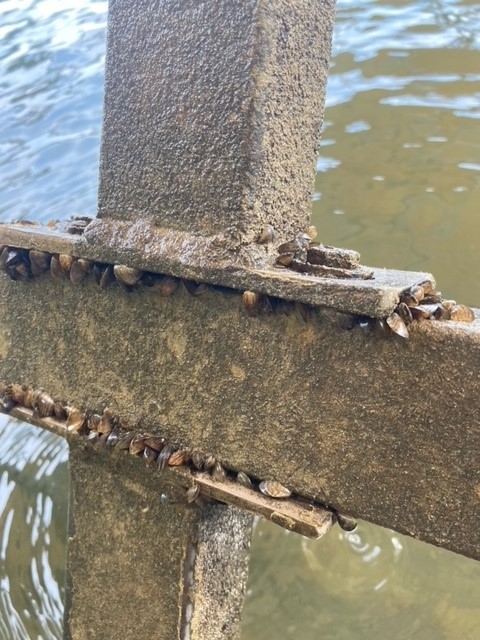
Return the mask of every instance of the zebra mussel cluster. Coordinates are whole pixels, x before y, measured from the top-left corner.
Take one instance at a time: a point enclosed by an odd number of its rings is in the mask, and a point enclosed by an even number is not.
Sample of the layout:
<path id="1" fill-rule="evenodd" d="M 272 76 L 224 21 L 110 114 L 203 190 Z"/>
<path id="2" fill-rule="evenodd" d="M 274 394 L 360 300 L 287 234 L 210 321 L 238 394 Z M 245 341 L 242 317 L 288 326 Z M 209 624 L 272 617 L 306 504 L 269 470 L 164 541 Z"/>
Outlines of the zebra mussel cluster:
<path id="1" fill-rule="evenodd" d="M 463 304 L 459 304 L 454 300 L 447 300 L 443 298 L 441 292 L 436 291 L 428 280 L 401 292 L 400 301 L 392 314 L 383 320 L 379 319 L 374 321 L 374 325 L 381 331 L 390 331 L 405 339 L 409 337 L 409 327 L 412 323 L 430 320 L 465 322 L 474 322 L 475 314 L 471 308 Z"/>
<path id="2" fill-rule="evenodd" d="M 144 271 L 124 265 L 116 265 L 97 262 L 82 258 L 77 258 L 69 254 L 58 254 L 41 251 L 4 246 L 0 248 L 0 269 L 7 273 L 13 280 L 27 281 L 48 273 L 54 278 L 70 280 L 74 284 L 80 284 L 90 275 L 102 289 L 116 282 L 127 291 L 131 291 L 142 286 L 154 287 L 161 296 L 169 296 L 177 290 L 182 280 L 178 278 Z M 207 290 L 208 285 L 187 280 L 183 280 L 186 289 L 192 295 L 199 295 Z"/>
<path id="3" fill-rule="evenodd" d="M 316 316 L 321 321 L 349 330 L 358 326 L 365 330 L 388 334 L 393 333 L 403 338 L 409 338 L 408 326 L 414 322 L 426 320 L 451 320 L 457 322 L 472 322 L 475 318 L 473 310 L 453 300 L 445 300 L 428 280 L 402 292 L 399 304 L 390 316 L 380 319 L 344 312 L 328 307 L 319 307 L 296 301 L 292 301 L 252 291 L 244 291 L 242 295 L 243 304 L 248 316 L 253 317 L 264 315 L 288 315 L 297 312 L 306 323 Z M 67 279 L 76 284 L 81 284 L 90 275 L 102 290 L 116 282 L 126 293 L 146 286 L 162 297 L 171 296 L 182 285 L 192 297 L 200 296 L 210 290 L 237 295 L 241 295 L 239 291 L 215 285 L 140 270 L 126 265 L 101 263 L 67 254 L 58 254 L 35 250 L 30 250 L 3 245 L 0 249 L 0 268 L 14 280 L 27 281 L 47 273 L 57 279 Z M 294 263 L 290 261 L 304 259 L 325 263 L 315 265 L 328 270 L 317 275 L 332 275 L 329 270 L 340 270 L 335 277 L 341 277 L 340 272 L 358 273 L 360 257 L 357 252 L 314 244 L 310 241 L 316 232 L 310 230 L 310 234 L 302 234 L 290 243 L 285 243 L 277 249 L 282 252 L 276 261 L 286 267 Z"/>
<path id="4" fill-rule="evenodd" d="M 122 452 L 143 460 L 146 466 L 155 467 L 160 470 L 170 467 L 186 467 L 195 472 L 208 473 L 215 481 L 222 482 L 229 480 L 255 491 L 259 491 L 267 497 L 279 500 L 289 498 L 294 494 L 286 487 L 272 479 L 257 480 L 242 471 L 236 471 L 225 468 L 217 458 L 198 449 L 180 446 L 159 435 L 134 431 L 122 425 L 120 419 L 107 408 L 100 414 L 81 410 L 53 398 L 43 390 L 19 384 L 8 384 L 0 382 L 0 410 L 8 414 L 17 406 L 31 410 L 39 418 L 52 418 L 63 424 L 68 434 L 79 436 L 98 451 Z M 351 532 L 357 524 L 352 518 L 333 512 L 336 520 L 343 529 Z M 186 500 L 190 504 L 201 498 L 201 490 L 199 485 L 195 483 L 186 490 Z"/>

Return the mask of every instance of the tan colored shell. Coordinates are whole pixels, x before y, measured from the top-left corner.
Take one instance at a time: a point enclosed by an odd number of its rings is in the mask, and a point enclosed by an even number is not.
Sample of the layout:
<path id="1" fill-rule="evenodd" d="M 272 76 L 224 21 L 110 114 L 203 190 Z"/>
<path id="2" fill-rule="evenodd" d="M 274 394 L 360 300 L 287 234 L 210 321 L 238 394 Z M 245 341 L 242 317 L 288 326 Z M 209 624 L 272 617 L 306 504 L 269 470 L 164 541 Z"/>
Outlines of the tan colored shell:
<path id="1" fill-rule="evenodd" d="M 268 244 L 273 242 L 275 238 L 275 232 L 272 226 L 270 225 L 266 225 L 262 230 L 257 240 L 258 244 Z"/>
<path id="2" fill-rule="evenodd" d="M 188 458 L 188 451 L 184 449 L 179 449 L 181 450 L 174 451 L 170 456 L 168 460 L 168 466 L 182 466 L 187 462 Z"/>
<path id="3" fill-rule="evenodd" d="M 67 420 L 67 430 L 76 433 L 78 433 L 85 424 L 85 414 L 78 409 L 71 409 L 67 408 L 68 417 Z"/>
<path id="4" fill-rule="evenodd" d="M 409 333 L 406 325 L 404 321 L 400 316 L 400 315 L 395 312 L 394 311 L 391 315 L 386 318 L 386 322 L 392 331 L 399 336 L 405 339 L 409 338 Z"/>
<path id="5" fill-rule="evenodd" d="M 259 488 L 262 493 L 267 496 L 278 499 L 285 498 L 291 496 L 291 491 L 287 488 L 278 482 L 273 480 L 264 480 L 259 484 Z"/>
<path id="6" fill-rule="evenodd" d="M 268 298 L 258 293 L 250 291 L 244 291 L 242 298 L 248 317 L 255 317 L 268 309 Z"/>
<path id="7" fill-rule="evenodd" d="M 473 322 L 475 319 L 475 315 L 472 309 L 465 305 L 459 304 L 452 307 L 451 312 L 451 320 L 459 322 Z"/>
<path id="8" fill-rule="evenodd" d="M 76 259 L 72 256 L 68 254 L 60 254 L 58 258 L 59 259 L 59 263 L 61 267 L 65 272 L 69 272 L 71 267 L 75 260 Z"/>
<path id="9" fill-rule="evenodd" d="M 123 265 L 116 265 L 113 267 L 113 271 L 116 278 L 118 280 L 124 284 L 131 286 L 137 285 L 141 278 L 143 274 L 141 270 L 130 267 Z"/>

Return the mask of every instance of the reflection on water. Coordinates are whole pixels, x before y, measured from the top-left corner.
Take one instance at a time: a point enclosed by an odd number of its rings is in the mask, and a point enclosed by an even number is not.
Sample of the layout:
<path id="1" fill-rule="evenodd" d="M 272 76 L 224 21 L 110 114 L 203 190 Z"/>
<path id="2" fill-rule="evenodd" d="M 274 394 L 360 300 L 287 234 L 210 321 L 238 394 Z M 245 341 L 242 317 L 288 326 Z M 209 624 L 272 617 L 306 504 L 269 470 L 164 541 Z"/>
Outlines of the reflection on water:
<path id="1" fill-rule="evenodd" d="M 452 1 L 382 2 L 341 0 L 335 34 L 334 58 L 327 94 L 327 108 L 313 213 L 325 241 L 356 247 L 367 264 L 433 272 L 446 296 L 473 305 L 480 305 L 480 293 L 477 280 L 480 248 L 480 221 L 477 210 L 480 187 L 480 85 L 480 3 Z"/>
<path id="2" fill-rule="evenodd" d="M 366 264 L 433 271 L 446 295 L 479 306 L 480 220 L 477 213 L 480 184 L 480 31 L 480 3 L 470 1 L 340 0 L 325 126 L 314 201 L 314 219 L 323 241 L 359 249 Z M 243 640 L 291 639 L 326 640 L 478 639 L 480 613 L 476 596 L 480 564 L 364 523 L 352 535 L 333 530 L 322 541 L 308 541 L 261 522 L 255 532 Z M 6 0 L 0 3 L 0 104 L 3 112 L 0 128 L 1 219 L 26 217 L 44 220 L 95 211 L 102 89 L 106 1 L 92 0 Z M 0 429 L 0 639 L 60 638 L 66 525 L 66 450 L 63 442 L 52 435 L 1 418 Z"/>
<path id="3" fill-rule="evenodd" d="M 20 426 L 2 415 L 0 423 L 0 544 L 0 637 L 6 640 L 24 640 L 28 638 L 56 639 L 61 638 L 64 590 L 67 486 L 67 447 L 62 439 L 54 435 L 27 425 Z"/>

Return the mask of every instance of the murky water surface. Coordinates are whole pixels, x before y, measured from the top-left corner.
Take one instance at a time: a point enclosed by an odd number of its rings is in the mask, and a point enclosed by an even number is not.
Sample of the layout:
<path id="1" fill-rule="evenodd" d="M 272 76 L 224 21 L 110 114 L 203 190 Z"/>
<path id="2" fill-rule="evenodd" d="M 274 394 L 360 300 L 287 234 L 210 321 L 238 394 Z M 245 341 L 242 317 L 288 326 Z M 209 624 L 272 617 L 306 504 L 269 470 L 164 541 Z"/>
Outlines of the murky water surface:
<path id="1" fill-rule="evenodd" d="M 480 3 L 467 0 L 387 2 L 340 0 L 325 125 L 314 200 L 314 219 L 323 241 L 359 249 L 366 264 L 432 271 L 446 296 L 479 306 L 480 217 L 478 211 L 480 177 Z M 318 640 L 397 640 L 417 638 L 424 640 L 475 640 L 480 637 L 480 564 L 364 523 L 352 535 L 333 530 L 321 541 L 311 542 L 262 523 L 256 528 L 243 634 L 245 640 L 289 639 Z M 106 2 L 91 0 L 3 0 L 0 4 L 0 148 L 1 218 L 61 218 L 78 212 L 95 214 L 105 38 Z M 2 418 L 0 432 L 0 639 L 60 639 L 65 551 L 67 476 L 65 443 L 52 435 Z"/>

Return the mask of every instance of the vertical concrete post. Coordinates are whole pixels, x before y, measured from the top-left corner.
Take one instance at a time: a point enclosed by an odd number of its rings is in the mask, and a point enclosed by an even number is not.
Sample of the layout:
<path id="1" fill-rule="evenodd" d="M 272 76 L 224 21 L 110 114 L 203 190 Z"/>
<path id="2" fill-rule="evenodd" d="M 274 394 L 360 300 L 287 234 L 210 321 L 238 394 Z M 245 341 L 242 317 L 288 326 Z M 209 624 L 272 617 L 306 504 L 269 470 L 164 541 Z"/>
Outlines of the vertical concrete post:
<path id="1" fill-rule="evenodd" d="M 109 0 L 105 109 L 101 157 L 98 217 L 103 221 L 137 223 L 182 234 L 182 251 L 189 244 L 185 237 L 215 238 L 208 245 L 213 253 L 217 244 L 241 259 L 243 247 L 254 244 L 265 224 L 272 226 L 279 241 L 306 229 L 310 215 L 310 203 L 330 52 L 334 0 L 252 0 L 209 2 L 197 0 Z M 66 632 L 75 640 L 99 639 L 224 640 L 237 637 L 246 576 L 251 517 L 224 506 L 207 507 L 203 510 L 186 508 L 183 492 L 155 476 L 148 484 L 129 469 L 127 461 L 94 460 L 82 447 L 71 447 L 71 530 L 68 555 L 70 593 L 66 616 Z"/>
<path id="2" fill-rule="evenodd" d="M 65 638 L 76 640 L 206 640 L 224 640 L 238 637 L 248 566 L 252 516 L 223 505 L 187 506 L 184 489 L 168 482 L 161 474 L 146 474 L 127 457 L 99 459 L 99 454 L 78 444 L 70 447 L 70 502 L 68 556 L 68 594 L 65 619 Z"/>
<path id="3" fill-rule="evenodd" d="M 220 234 L 234 249 L 254 241 L 266 223 L 273 226 L 280 241 L 306 229 L 311 213 L 311 200 L 330 55 L 334 0 L 253 0 L 209 2 L 194 0 L 110 0 L 104 124 L 102 145 L 99 217 L 126 220 L 148 219 L 158 226 L 205 235 Z"/>

